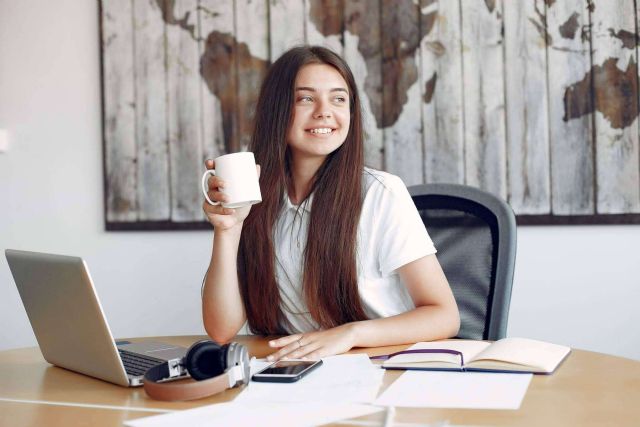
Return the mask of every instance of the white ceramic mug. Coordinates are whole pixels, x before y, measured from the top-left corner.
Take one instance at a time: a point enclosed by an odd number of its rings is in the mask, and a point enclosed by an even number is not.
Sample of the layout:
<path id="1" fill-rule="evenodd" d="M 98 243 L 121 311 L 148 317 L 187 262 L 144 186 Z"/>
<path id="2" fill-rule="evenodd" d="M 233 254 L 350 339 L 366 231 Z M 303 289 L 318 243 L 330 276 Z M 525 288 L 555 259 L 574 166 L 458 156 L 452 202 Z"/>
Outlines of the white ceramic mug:
<path id="1" fill-rule="evenodd" d="M 212 205 L 217 205 L 221 202 L 215 202 L 210 199 L 208 195 L 208 179 L 209 175 L 214 175 L 219 177 L 224 181 L 225 185 L 220 191 L 228 197 L 228 201 L 221 203 L 224 208 L 237 208 L 255 204 L 262 201 L 255 160 L 253 152 L 238 152 L 224 155 L 215 159 L 215 169 L 207 170 L 202 177 L 202 190 L 207 201 Z"/>

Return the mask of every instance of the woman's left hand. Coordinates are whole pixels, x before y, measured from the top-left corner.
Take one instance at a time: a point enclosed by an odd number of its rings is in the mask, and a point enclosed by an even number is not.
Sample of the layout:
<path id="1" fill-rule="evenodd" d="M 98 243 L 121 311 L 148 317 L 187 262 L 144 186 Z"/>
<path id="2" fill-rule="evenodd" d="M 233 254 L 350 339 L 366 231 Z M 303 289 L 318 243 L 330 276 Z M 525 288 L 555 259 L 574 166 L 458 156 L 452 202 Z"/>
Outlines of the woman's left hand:
<path id="1" fill-rule="evenodd" d="M 291 335 L 269 341 L 269 346 L 273 348 L 279 348 L 279 350 L 267 357 L 267 360 L 273 361 L 283 359 L 299 359 L 303 358 L 312 360 L 316 360 L 324 357 L 342 353 L 350 350 L 354 346 L 355 340 L 355 323 L 349 323 L 331 329 Z"/>

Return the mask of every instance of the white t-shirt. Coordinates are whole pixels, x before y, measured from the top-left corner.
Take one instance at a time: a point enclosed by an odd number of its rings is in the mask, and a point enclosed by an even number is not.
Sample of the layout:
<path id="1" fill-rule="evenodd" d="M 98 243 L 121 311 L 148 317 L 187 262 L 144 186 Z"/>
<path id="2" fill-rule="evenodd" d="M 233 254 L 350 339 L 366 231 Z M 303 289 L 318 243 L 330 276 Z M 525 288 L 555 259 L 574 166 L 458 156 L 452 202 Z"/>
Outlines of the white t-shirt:
<path id="1" fill-rule="evenodd" d="M 404 183 L 400 178 L 385 172 L 365 168 L 363 177 L 366 190 L 358 230 L 357 255 L 358 287 L 364 310 L 369 318 L 388 317 L 414 309 L 415 305 L 396 271 L 399 267 L 430 254 L 437 253 Z M 313 196 L 299 206 L 293 205 L 285 195 L 285 205 L 277 220 L 274 232 L 274 241 L 276 261 L 276 280 L 279 285 L 283 312 L 293 327 L 288 333 L 307 332 L 320 328 L 311 317 L 304 301 L 302 290 L 304 260 L 303 255 L 308 232 L 308 224 Z"/>

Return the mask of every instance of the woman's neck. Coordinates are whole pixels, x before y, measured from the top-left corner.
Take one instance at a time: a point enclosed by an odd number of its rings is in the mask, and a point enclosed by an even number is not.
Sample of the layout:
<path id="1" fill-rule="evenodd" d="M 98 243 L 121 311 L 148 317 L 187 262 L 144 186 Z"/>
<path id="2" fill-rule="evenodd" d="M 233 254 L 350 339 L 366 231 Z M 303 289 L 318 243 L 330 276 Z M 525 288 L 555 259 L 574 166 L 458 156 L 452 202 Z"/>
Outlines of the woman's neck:
<path id="1" fill-rule="evenodd" d="M 289 189 L 289 198 L 294 205 L 297 205 L 309 195 L 315 174 L 326 159 L 318 157 L 312 157 L 314 158 L 293 159 L 292 164 L 292 174 L 293 188 Z"/>

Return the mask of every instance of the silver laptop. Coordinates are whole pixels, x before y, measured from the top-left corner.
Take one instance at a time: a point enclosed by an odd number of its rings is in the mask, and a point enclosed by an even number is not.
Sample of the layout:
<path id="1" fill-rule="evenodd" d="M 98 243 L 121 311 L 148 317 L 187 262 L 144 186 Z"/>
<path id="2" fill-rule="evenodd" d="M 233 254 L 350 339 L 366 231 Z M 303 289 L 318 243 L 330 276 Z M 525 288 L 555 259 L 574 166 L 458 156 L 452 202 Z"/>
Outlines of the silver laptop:
<path id="1" fill-rule="evenodd" d="M 140 386 L 145 372 L 149 368 L 165 361 L 183 357 L 186 352 L 186 348 L 155 342 L 127 343 L 114 341 L 86 264 L 81 258 L 75 257 L 7 249 L 5 255 L 43 356 L 51 364 L 123 386 Z"/>

